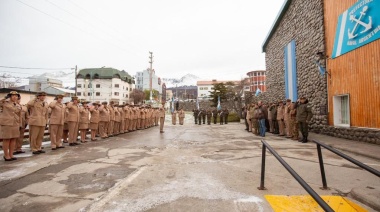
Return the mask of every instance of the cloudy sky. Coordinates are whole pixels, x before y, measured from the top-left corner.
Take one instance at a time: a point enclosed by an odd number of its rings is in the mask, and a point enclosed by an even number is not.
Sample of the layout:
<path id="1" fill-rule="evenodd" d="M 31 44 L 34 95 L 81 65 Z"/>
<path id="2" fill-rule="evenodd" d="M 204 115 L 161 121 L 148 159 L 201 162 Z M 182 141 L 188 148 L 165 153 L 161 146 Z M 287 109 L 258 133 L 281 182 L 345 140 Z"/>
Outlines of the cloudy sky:
<path id="1" fill-rule="evenodd" d="M 107 0 L 0 0 L 0 66 L 9 66 L 43 68 L 47 68 L 52 70 L 42 70 L 10 69 L 0 68 L 0 74 L 6 72 L 19 76 L 26 77 L 34 73 L 53 72 L 53 68 L 69 68 L 78 65 L 78 69 L 85 68 L 106 66 L 128 71 L 132 75 L 148 67 L 148 52 L 152 51 L 154 55 L 154 65 L 157 75 L 164 78 L 179 77 L 189 73 L 196 75 L 203 79 L 213 79 L 234 80 L 242 78 L 250 70 L 265 69 L 264 55 L 261 50 L 262 44 L 284 0 L 257 1 L 253 0 Z"/>

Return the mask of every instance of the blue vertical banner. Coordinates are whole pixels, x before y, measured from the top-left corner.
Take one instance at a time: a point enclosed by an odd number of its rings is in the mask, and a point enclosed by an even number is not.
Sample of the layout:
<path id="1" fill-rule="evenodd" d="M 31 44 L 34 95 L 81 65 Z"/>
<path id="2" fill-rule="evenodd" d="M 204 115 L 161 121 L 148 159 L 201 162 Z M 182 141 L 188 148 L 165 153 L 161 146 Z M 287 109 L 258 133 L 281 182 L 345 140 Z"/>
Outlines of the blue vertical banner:
<path id="1" fill-rule="evenodd" d="M 285 95 L 287 99 L 292 99 L 290 100 L 295 101 L 298 99 L 297 84 L 297 78 L 296 57 L 296 49 L 295 42 L 294 40 L 289 43 L 289 44 L 285 46 L 284 52 L 285 76 Z"/>
<path id="2" fill-rule="evenodd" d="M 333 50 L 332 55 L 332 59 L 337 57 L 376 40 L 380 38 L 380 0 L 360 0 L 345 11 L 339 16 L 336 31 Z"/>
<path id="3" fill-rule="evenodd" d="M 220 96 L 218 96 L 218 99 L 217 110 L 221 110 L 222 108 L 221 107 Z"/>

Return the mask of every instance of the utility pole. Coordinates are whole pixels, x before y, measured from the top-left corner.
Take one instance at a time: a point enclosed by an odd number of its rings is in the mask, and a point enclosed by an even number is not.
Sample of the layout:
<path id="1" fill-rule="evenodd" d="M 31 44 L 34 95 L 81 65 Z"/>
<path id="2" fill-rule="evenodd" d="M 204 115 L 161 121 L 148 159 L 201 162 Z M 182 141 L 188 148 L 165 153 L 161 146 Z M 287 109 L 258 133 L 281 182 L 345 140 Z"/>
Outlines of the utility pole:
<path id="1" fill-rule="evenodd" d="M 77 96 L 77 64 L 75 67 L 75 95 L 73 96 Z"/>
<path id="2" fill-rule="evenodd" d="M 150 84 L 149 83 L 150 88 L 149 86 L 150 92 L 150 99 L 152 102 L 152 83 L 153 67 L 153 52 L 149 52 L 150 56 L 149 55 L 150 62 L 149 60 L 150 66 L 149 72 Z"/>

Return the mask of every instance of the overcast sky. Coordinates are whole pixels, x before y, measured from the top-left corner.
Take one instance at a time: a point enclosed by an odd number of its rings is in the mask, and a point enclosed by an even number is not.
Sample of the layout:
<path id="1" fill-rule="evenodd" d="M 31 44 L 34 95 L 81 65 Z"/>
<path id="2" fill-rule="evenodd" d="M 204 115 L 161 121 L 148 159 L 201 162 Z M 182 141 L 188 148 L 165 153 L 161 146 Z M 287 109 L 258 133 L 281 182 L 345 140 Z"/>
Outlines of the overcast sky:
<path id="1" fill-rule="evenodd" d="M 265 69 L 265 62 L 261 47 L 264 40 L 284 0 L 259 1 L 255 0 L 104 0 L 0 0 L 0 66 L 36 67 L 49 68 L 66 68 L 78 65 L 78 69 L 85 68 L 106 66 L 128 71 L 132 75 L 148 67 L 148 52 L 152 51 L 154 55 L 154 68 L 158 76 L 165 78 L 174 77 L 180 77 L 188 73 L 196 75 L 203 79 L 237 80 L 244 76 L 249 70 Z M 10 73 L 17 72 L 25 78 L 31 74 L 31 70 L 6 69 L 0 67 L 0 73 Z M 32 70 L 36 73 L 42 73 L 47 71 L 41 70 Z"/>

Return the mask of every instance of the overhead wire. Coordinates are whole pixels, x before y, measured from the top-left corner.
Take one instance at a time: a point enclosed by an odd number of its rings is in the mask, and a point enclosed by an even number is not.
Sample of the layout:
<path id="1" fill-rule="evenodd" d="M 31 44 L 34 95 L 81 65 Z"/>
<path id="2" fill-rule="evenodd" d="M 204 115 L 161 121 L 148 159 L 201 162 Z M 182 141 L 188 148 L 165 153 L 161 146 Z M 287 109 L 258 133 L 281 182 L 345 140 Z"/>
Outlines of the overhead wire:
<path id="1" fill-rule="evenodd" d="M 68 70 L 70 69 L 71 70 L 75 68 L 40 68 L 24 67 L 9 66 L 5 66 L 1 65 L 0 68 L 18 69 L 28 69 L 43 70 Z"/>

